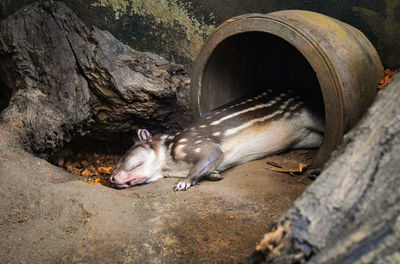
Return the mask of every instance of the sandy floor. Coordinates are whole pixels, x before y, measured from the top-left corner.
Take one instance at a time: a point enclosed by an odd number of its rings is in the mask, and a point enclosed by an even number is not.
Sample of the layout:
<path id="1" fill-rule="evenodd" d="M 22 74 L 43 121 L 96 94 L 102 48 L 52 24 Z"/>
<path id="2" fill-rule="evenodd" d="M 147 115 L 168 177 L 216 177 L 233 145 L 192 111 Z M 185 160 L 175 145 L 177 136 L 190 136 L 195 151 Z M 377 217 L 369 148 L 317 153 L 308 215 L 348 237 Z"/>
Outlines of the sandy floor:
<path id="1" fill-rule="evenodd" d="M 306 178 L 265 170 L 265 160 L 250 162 L 223 173 L 224 179 L 218 182 L 203 181 L 197 186 L 185 192 L 176 193 L 172 190 L 179 179 L 162 179 L 157 182 L 124 190 L 117 190 L 98 185 L 92 185 L 76 180 L 74 176 L 52 165 L 46 161 L 32 156 L 20 150 L 14 139 L 6 129 L 0 129 L 0 263 L 239 263 L 252 251 L 265 232 L 290 206 L 310 182 Z"/>

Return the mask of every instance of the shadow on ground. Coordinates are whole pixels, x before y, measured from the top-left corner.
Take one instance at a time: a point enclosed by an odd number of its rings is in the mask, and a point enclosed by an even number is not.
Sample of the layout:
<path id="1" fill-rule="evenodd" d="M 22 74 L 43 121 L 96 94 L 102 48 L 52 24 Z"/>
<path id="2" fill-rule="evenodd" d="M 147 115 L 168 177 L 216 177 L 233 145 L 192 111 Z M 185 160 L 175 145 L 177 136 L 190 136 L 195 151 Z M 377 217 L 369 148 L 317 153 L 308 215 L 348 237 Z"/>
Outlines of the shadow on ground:
<path id="1" fill-rule="evenodd" d="M 265 161 L 261 160 L 252 162 L 239 166 L 224 173 L 224 180 L 217 182 L 204 182 L 185 192 L 176 193 L 172 190 L 178 179 L 163 179 L 157 182 L 124 190 L 115 190 L 99 185 L 92 185 L 76 180 L 75 176 L 21 150 L 15 136 L 5 128 L 1 128 L 0 136 L 0 263 L 239 263 L 249 254 L 265 232 L 291 205 L 310 182 L 303 177 L 294 177 L 286 174 L 265 170 Z"/>

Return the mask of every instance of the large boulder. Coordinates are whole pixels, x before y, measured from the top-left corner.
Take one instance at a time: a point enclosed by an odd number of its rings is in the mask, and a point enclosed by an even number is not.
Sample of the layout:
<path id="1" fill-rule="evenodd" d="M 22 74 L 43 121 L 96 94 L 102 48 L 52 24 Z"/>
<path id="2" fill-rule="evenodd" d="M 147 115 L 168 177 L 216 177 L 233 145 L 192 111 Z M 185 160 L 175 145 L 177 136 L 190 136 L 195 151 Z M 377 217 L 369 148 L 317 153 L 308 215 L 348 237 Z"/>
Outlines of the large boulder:
<path id="1" fill-rule="evenodd" d="M 9 123 L 18 130 L 27 147 L 37 153 L 46 153 L 54 151 L 75 136 L 88 134 L 95 138 L 105 138 L 116 133 L 127 133 L 139 127 L 146 127 L 156 132 L 179 129 L 187 122 L 190 108 L 188 98 L 189 80 L 183 67 L 169 62 L 155 54 L 136 51 L 117 40 L 108 32 L 86 27 L 65 4 L 58 2 L 34 3 L 1 21 L 0 22 L 0 85 L 4 87 L 0 92 L 3 98 L 10 99 L 7 107 L 1 114 L 2 121 Z M 7 105 L 3 100 L 1 106 Z"/>

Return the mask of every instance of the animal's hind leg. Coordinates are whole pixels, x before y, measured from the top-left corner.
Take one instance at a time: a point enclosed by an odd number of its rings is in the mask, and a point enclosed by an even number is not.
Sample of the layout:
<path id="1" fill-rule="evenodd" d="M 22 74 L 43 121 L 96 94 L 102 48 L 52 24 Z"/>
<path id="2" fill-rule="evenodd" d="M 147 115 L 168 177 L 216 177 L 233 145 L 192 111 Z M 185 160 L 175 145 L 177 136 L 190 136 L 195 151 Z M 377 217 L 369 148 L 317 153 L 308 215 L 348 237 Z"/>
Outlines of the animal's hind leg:
<path id="1" fill-rule="evenodd" d="M 222 179 L 218 173 L 215 169 L 221 162 L 223 158 L 223 154 L 219 147 L 216 147 L 214 150 L 198 160 L 191 169 L 187 177 L 180 181 L 177 185 L 175 189 L 177 191 L 187 190 L 191 186 L 195 185 L 202 177 L 210 177 L 210 179 L 217 180 Z"/>

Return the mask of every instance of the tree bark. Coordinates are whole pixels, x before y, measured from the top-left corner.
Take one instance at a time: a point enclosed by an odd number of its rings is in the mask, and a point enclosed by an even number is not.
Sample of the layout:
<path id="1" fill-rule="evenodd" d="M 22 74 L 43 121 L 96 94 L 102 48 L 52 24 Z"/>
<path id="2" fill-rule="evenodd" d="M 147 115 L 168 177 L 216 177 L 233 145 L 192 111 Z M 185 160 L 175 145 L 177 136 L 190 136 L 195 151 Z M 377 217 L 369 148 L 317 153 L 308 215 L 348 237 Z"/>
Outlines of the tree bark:
<path id="1" fill-rule="evenodd" d="M 4 110 L 1 115 L 2 121 L 10 124 L 19 131 L 28 148 L 38 153 L 52 152 L 76 135 L 90 134 L 93 138 L 106 138 L 115 133 L 128 132 L 140 127 L 145 127 L 156 132 L 178 129 L 187 122 L 190 115 L 188 97 L 189 79 L 184 68 L 180 65 L 172 64 L 156 54 L 136 51 L 115 39 L 110 33 L 94 28 L 88 29 L 65 4 L 58 2 L 46 2 L 33 4 L 0 21 L 0 88 L 0 96 L 4 98 L 0 104 Z"/>
<path id="2" fill-rule="evenodd" d="M 400 186 L 400 74 L 396 74 L 391 82 L 378 96 L 376 101 L 356 127 L 345 136 L 343 144 L 336 150 L 320 176 L 316 180 L 296 201 L 294 205 L 280 220 L 275 231 L 268 233 L 257 247 L 257 251 L 247 259 L 249 263 L 293 263 L 309 261 L 311 263 L 398 263 L 400 258 Z"/>

